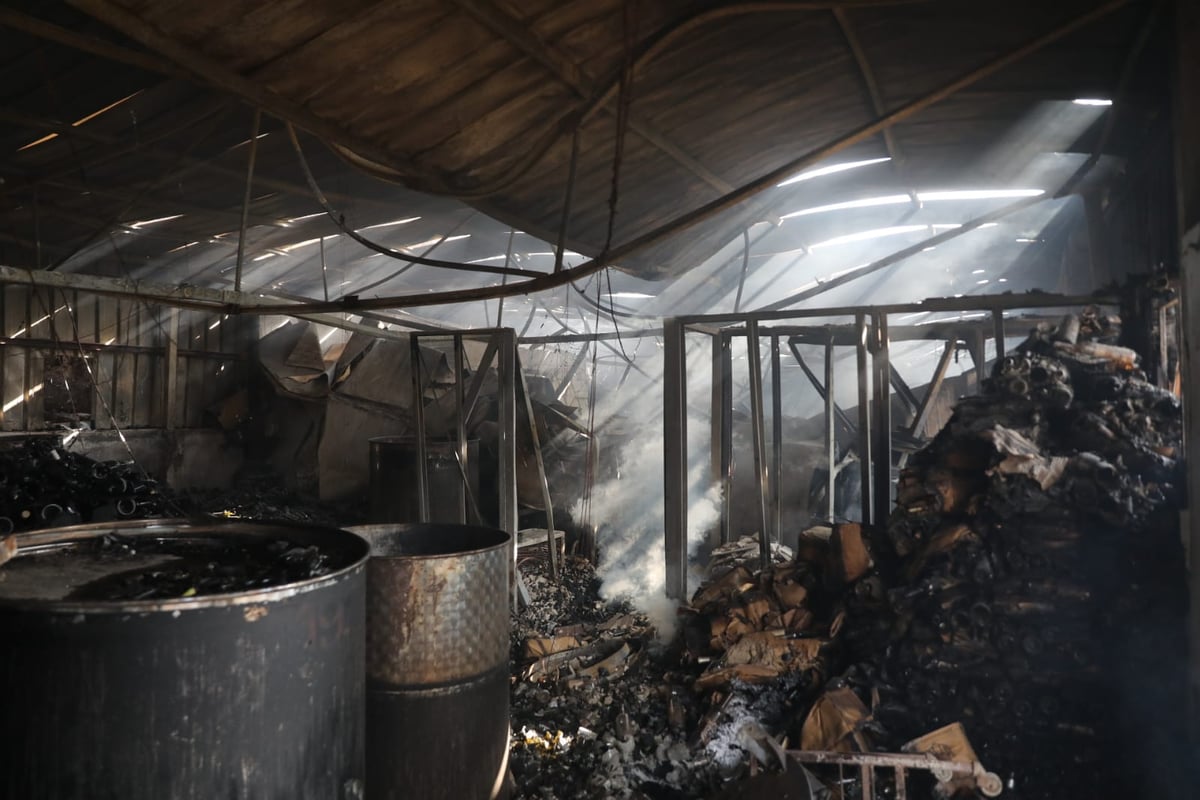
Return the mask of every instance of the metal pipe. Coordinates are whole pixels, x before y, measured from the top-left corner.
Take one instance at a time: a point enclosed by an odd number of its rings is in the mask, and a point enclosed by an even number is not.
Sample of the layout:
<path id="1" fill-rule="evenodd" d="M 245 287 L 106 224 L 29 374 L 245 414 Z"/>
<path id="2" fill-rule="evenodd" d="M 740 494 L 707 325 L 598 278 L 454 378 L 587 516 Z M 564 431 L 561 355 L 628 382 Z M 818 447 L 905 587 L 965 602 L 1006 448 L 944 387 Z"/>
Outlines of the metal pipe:
<path id="1" fill-rule="evenodd" d="M 687 443 L 686 373 L 685 328 L 676 319 L 665 319 L 664 323 L 663 374 L 664 430 L 664 515 L 665 591 L 668 599 L 684 600 L 686 593 L 687 526 L 688 522 Z"/>
<path id="2" fill-rule="evenodd" d="M 460 512 L 460 521 L 466 523 L 468 516 L 468 505 L 473 503 L 469 478 L 468 445 L 465 426 L 465 373 L 464 342 L 462 333 L 456 333 L 453 337 L 455 389 L 455 432 L 458 455 L 458 465 L 464 488 Z M 476 524 L 483 524 L 477 513 Z"/>
<path id="3" fill-rule="evenodd" d="M 559 572 L 552 499 L 550 494 L 541 445 L 532 403 L 521 362 L 518 354 L 516 358 L 516 389 L 520 393 L 522 405 L 529 428 L 535 458 L 535 462 L 546 515 L 547 541 L 549 563 L 551 578 L 558 579 Z"/>
<path id="4" fill-rule="evenodd" d="M 499 456 L 498 460 L 499 482 L 499 517 L 500 527 L 511 535 L 511 543 L 513 607 L 516 611 L 519 601 L 519 577 L 516 570 L 518 527 L 516 476 L 516 343 L 515 332 L 511 329 L 501 329 L 493 333 L 493 340 L 497 342 L 496 356 L 498 364 L 499 392 Z"/>
<path id="5" fill-rule="evenodd" d="M 858 331 L 858 340 L 856 344 L 857 379 L 858 399 L 858 451 L 860 465 L 861 501 L 861 520 L 863 524 L 870 524 L 874 522 L 872 454 L 873 450 L 872 433 L 872 419 L 870 406 L 872 394 L 871 375 L 868 366 L 867 344 L 870 333 L 865 314 L 856 315 L 856 324 Z"/>
<path id="6" fill-rule="evenodd" d="M 781 508 L 782 504 L 783 430 L 781 353 L 779 335 L 772 334 L 770 338 L 771 346 L 772 394 L 772 467 L 770 475 L 771 479 L 771 511 L 775 541 L 782 543 L 782 529 Z"/>
<path id="7" fill-rule="evenodd" d="M 764 570 L 769 569 L 771 562 L 771 542 L 768 528 L 767 497 L 767 487 L 768 481 L 765 451 L 764 422 L 764 410 L 760 346 L 757 321 L 751 320 L 747 325 L 747 339 L 754 469 L 758 498 L 757 509 L 759 521 L 760 556 L 760 567 Z"/>
<path id="8" fill-rule="evenodd" d="M 428 481 L 427 447 L 425 437 L 424 412 L 424 402 L 421 372 L 422 359 L 418 336 L 410 336 L 410 369 L 412 396 L 414 437 L 416 441 L 418 489 L 418 522 L 426 522 L 430 521 Z"/>
<path id="9" fill-rule="evenodd" d="M 893 485 L 892 478 L 892 426 L 888 318 L 887 313 L 876 313 L 874 317 L 874 331 L 873 352 L 875 401 L 874 408 L 875 441 L 872 452 L 873 465 L 874 505 L 873 520 L 877 526 L 884 524 L 890 514 Z"/>
<path id="10" fill-rule="evenodd" d="M 824 365 L 825 383 L 825 393 L 824 414 L 825 418 L 824 445 L 827 464 L 827 517 L 832 524 L 836 515 L 836 490 L 837 456 L 836 423 L 834 392 L 834 346 L 831 339 L 825 346 L 825 361 Z"/>
<path id="11" fill-rule="evenodd" d="M 721 377 L 721 410 L 722 495 L 724 499 L 721 525 L 722 543 L 726 543 L 734 539 L 733 515 L 732 510 L 733 480 L 732 471 L 734 458 L 733 443 L 733 372 L 732 337 L 722 331 L 720 338 L 722 354 Z"/>
<path id="12" fill-rule="evenodd" d="M 168 430 L 173 430 L 176 426 L 176 412 L 178 392 L 178 360 L 179 356 L 178 339 L 179 322 L 177 309 L 173 308 L 169 310 L 165 359 L 165 366 L 164 427 Z"/>

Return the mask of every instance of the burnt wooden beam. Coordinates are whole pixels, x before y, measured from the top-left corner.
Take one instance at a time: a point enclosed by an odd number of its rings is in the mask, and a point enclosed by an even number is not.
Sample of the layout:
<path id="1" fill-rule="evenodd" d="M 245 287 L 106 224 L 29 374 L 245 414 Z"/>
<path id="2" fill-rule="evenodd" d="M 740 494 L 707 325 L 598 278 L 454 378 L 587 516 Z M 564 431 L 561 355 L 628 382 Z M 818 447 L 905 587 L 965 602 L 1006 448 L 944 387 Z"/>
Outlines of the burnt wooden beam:
<path id="1" fill-rule="evenodd" d="M 0 26 L 8 27 L 57 44 L 148 71 L 178 78 L 188 77 L 186 72 L 167 61 L 147 53 L 139 52 L 99 38 L 75 32 L 8 8 L 0 8 Z"/>

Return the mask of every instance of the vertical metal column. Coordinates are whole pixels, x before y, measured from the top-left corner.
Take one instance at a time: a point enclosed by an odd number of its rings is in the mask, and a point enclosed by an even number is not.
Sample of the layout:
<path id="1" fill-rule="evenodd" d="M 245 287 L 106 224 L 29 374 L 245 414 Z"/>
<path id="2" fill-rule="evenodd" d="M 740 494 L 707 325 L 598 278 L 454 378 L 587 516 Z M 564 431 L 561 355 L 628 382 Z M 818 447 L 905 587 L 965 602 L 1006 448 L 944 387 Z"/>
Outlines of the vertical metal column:
<path id="1" fill-rule="evenodd" d="M 824 443 L 828 471 L 827 482 L 827 515 L 831 524 L 836 518 L 836 488 L 837 454 L 836 425 L 834 390 L 834 344 L 831 332 L 824 349 L 824 377 L 825 399 L 824 414 L 825 418 Z"/>
<path id="2" fill-rule="evenodd" d="M 873 354 L 874 374 L 874 443 L 872 448 L 873 466 L 873 522 L 877 525 L 884 525 L 891 511 L 892 493 L 894 488 L 892 478 L 892 452 L 891 445 L 892 427 L 888 321 L 886 312 L 876 312 L 874 316 Z"/>
<path id="3" fill-rule="evenodd" d="M 666 575 L 665 590 L 669 599 L 683 600 L 686 594 L 687 518 L 687 436 L 685 328 L 676 318 L 664 319 L 664 368 L 663 391 L 664 413 L 664 542 Z"/>
<path id="4" fill-rule="evenodd" d="M 771 538 L 768 526 L 768 494 L 767 487 L 768 483 L 764 426 L 764 405 L 759 334 L 757 321 L 752 319 L 747 322 L 746 333 L 747 339 L 754 470 L 758 497 L 757 509 L 759 521 L 760 555 L 760 567 L 767 570 L 771 563 Z"/>
<path id="5" fill-rule="evenodd" d="M 512 572 L 513 608 L 517 609 L 519 600 L 519 582 L 516 571 L 518 518 L 517 511 L 516 468 L 516 394 L 515 390 L 516 356 L 516 336 L 512 328 L 498 329 L 492 336 L 498 341 L 496 357 L 499 383 L 499 452 L 498 457 L 499 527 L 511 535 L 512 547 Z"/>
<path id="6" fill-rule="evenodd" d="M 471 503 L 471 488 L 469 478 L 470 472 L 468 460 L 469 456 L 465 428 L 465 386 L 464 349 L 462 333 L 453 335 L 455 390 L 455 431 L 458 463 L 463 486 L 462 502 L 458 512 L 459 521 L 466 524 L 469 516 L 468 507 Z"/>
<path id="7" fill-rule="evenodd" d="M 179 309 L 172 307 L 168 311 L 167 340 L 166 344 L 165 361 L 164 427 L 168 430 L 173 430 L 176 426 L 177 393 L 178 375 L 178 347 Z"/>
<path id="8" fill-rule="evenodd" d="M 710 547 L 728 542 L 732 538 L 731 527 L 731 482 L 732 436 L 732 371 L 731 340 L 726 332 L 722 331 L 710 335 L 712 346 L 711 425 L 711 472 L 714 483 L 721 487 L 721 508 L 717 528 L 710 540 Z"/>
<path id="9" fill-rule="evenodd" d="M 983 384 L 987 377 L 986 362 L 986 341 L 984 333 L 982 329 L 975 331 L 972 338 L 972 348 L 971 353 L 975 368 L 976 378 L 976 394 L 981 394 L 983 391 Z"/>
<path id="10" fill-rule="evenodd" d="M 425 435 L 423 391 L 421 374 L 422 360 L 418 335 L 410 335 L 410 365 L 414 436 L 416 441 L 418 486 L 418 522 L 426 522 L 430 520 L 426 446 Z"/>
<path id="11" fill-rule="evenodd" d="M 996 359 L 997 363 L 1005 357 L 1005 328 L 1002 309 L 997 308 L 992 311 L 993 335 L 995 345 Z"/>
<path id="12" fill-rule="evenodd" d="M 771 348 L 772 398 L 772 458 L 770 474 L 771 482 L 771 513 L 775 540 L 782 543 L 782 521 L 781 517 L 782 495 L 782 484 L 781 480 L 783 457 L 782 451 L 783 433 L 781 352 L 779 336 L 773 333 L 770 338 Z"/>
<path id="13" fill-rule="evenodd" d="M 722 487 L 721 513 L 716 527 L 709 536 L 709 548 L 715 547 L 725 541 L 727 522 L 726 508 L 728 501 L 725 493 L 726 463 L 727 454 L 724 448 L 725 420 L 723 399 L 725 382 L 723 349 L 724 337 L 718 334 L 709 336 L 711 344 L 710 428 L 710 472 L 713 483 Z"/>
<path id="14" fill-rule="evenodd" d="M 515 385 L 521 397 L 522 407 L 529 429 L 546 516 L 548 557 L 551 577 L 556 580 L 559 574 L 558 559 L 552 500 L 549 489 L 538 431 L 532 403 L 521 362 L 518 355 L 516 362 L 517 379 Z"/>
<path id="15" fill-rule="evenodd" d="M 868 365 L 868 345 L 871 331 L 864 314 L 857 314 L 856 319 L 856 345 L 858 408 L 858 450 L 861 479 L 861 521 L 864 525 L 875 522 L 874 516 L 873 493 L 872 431 L 871 398 L 873 394 L 871 375 Z"/>

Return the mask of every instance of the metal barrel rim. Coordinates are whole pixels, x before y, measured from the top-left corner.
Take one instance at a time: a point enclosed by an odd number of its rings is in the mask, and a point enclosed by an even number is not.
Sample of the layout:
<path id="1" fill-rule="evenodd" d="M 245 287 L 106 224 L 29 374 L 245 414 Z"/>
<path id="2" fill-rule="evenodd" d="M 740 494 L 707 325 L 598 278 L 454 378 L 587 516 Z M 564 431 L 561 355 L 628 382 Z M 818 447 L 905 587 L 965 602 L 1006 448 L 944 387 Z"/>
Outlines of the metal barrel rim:
<path id="1" fill-rule="evenodd" d="M 271 603 L 322 589 L 365 570 L 370 545 L 361 536 L 341 537 L 347 531 L 339 528 L 287 521 L 245 520 L 221 520 L 215 518 L 201 522 L 185 519 L 149 519 L 117 522 L 89 523 L 17 534 L 17 551 L 13 559 L 69 546 L 82 540 L 98 537 L 109 533 L 133 538 L 150 537 L 172 533 L 176 539 L 196 538 L 203 534 L 248 534 L 290 531 L 311 537 L 315 535 L 331 540 L 338 537 L 347 545 L 365 545 L 349 557 L 349 563 L 320 576 L 267 587 L 179 598 L 140 600 L 73 600 L 0 597 L 0 611 L 33 611 L 46 613 L 97 614 L 141 614 L 167 611 L 183 612 L 214 608 Z"/>

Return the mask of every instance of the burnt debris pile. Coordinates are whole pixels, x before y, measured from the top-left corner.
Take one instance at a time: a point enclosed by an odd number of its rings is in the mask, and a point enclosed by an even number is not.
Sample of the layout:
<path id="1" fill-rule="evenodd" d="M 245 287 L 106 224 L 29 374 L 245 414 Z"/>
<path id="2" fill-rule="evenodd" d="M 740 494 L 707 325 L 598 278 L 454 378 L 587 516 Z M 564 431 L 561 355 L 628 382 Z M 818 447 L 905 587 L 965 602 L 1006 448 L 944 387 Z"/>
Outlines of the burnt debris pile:
<path id="1" fill-rule="evenodd" d="M 54 439 L 32 439 L 18 446 L 0 450 L 0 535 L 85 522 L 97 522 L 162 516 L 169 503 L 164 487 L 144 474 L 133 461 L 98 461 L 66 449 Z"/>
<path id="2" fill-rule="evenodd" d="M 304 545 L 280 538 L 228 535 L 203 539 L 151 538 L 106 534 L 75 546 L 77 559 L 81 550 L 86 550 L 85 557 L 106 563 L 113 572 L 79 587 L 66 599 L 84 601 L 157 600 L 251 591 L 286 585 L 323 576 L 347 565 L 346 556 L 314 544 Z M 123 561 L 132 565 L 127 569 L 119 569 Z"/>
<path id="3" fill-rule="evenodd" d="M 963 722 L 984 764 L 1010 781 L 1012 797 L 1106 796 L 1130 776 L 1131 730 L 1155 715 L 1162 730 L 1175 708 L 1161 705 L 1182 666 L 1183 558 L 1178 526 L 1182 421 L 1178 398 L 1146 382 L 1136 370 L 1137 354 L 1114 344 L 1115 323 L 1093 314 L 1038 328 L 1015 353 L 998 361 L 982 395 L 962 400 L 948 425 L 900 476 L 895 509 L 884 534 L 872 542 L 879 569 L 846 594 L 846 683 L 870 702 L 877 744 L 885 750 L 948 722 Z"/>
<path id="4" fill-rule="evenodd" d="M 1133 352 L 1116 344 L 1119 322 L 1093 313 L 1037 328 L 1021 346 L 997 363 L 980 396 L 962 399 L 948 425 L 901 470 L 893 515 L 878 529 L 845 522 L 804 531 L 794 553 L 777 547 L 770 568 L 760 570 L 757 540 L 735 541 L 714 551 L 707 578 L 680 613 L 680 633 L 669 646 L 656 645 L 644 618 L 597 600 L 591 575 L 569 576 L 556 587 L 532 568 L 535 603 L 519 616 L 514 634 L 513 757 L 518 797 L 716 798 L 730 791 L 806 791 L 803 782 L 822 783 L 837 796 L 859 797 L 860 768 L 819 763 L 868 753 L 884 765 L 873 776 L 874 797 L 898 796 L 893 765 L 908 758 L 907 797 L 996 796 L 1033 800 L 1067 797 L 1166 796 L 1183 760 L 1171 744 L 1182 740 L 1185 580 L 1179 528 L 1182 422 L 1178 399 L 1144 380 Z"/>
<path id="5" fill-rule="evenodd" d="M 559 581 L 550 581 L 544 561 L 526 560 L 521 568 L 532 599 L 513 620 L 512 744 L 509 757 L 514 781 L 514 798 L 605 800 L 612 797 L 660 800 L 705 796 L 716 781 L 705 763 L 697 759 L 690 731 L 697 712 L 686 676 L 678 674 L 678 654 L 658 644 L 647 618 L 623 603 L 610 603 L 598 598 L 599 583 L 588 561 L 567 557 Z"/>

